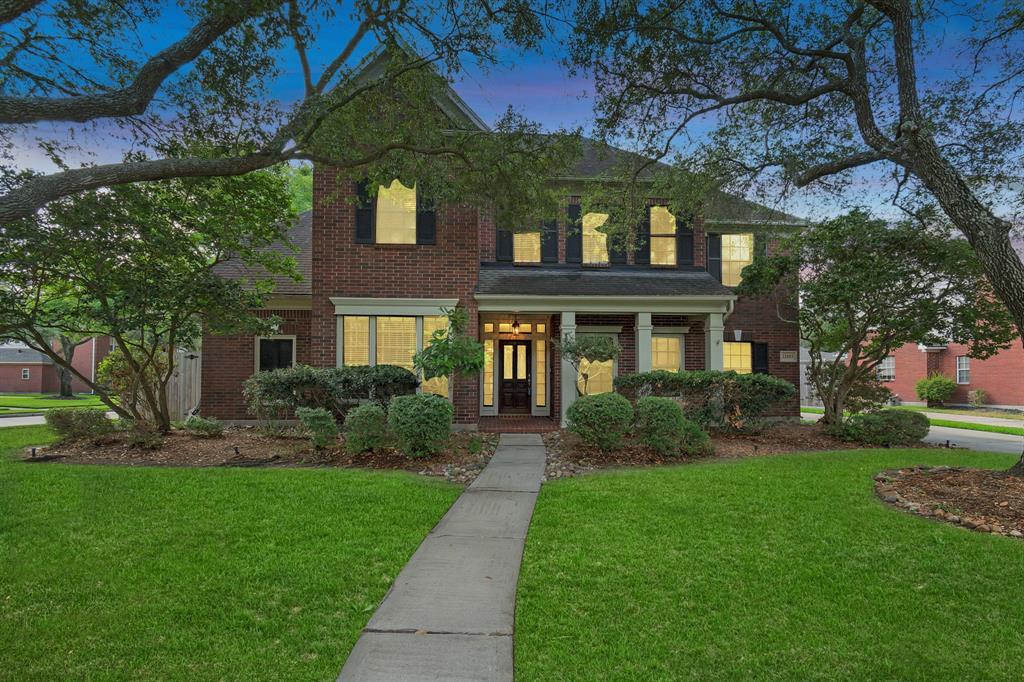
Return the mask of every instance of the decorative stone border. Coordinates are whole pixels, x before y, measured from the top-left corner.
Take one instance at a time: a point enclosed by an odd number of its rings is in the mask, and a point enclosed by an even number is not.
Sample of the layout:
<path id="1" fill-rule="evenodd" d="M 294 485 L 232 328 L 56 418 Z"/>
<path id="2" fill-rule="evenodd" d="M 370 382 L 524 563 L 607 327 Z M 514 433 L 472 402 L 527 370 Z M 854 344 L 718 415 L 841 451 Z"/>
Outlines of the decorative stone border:
<path id="1" fill-rule="evenodd" d="M 892 482 L 901 478 L 905 475 L 931 472 L 954 471 L 965 471 L 965 467 L 934 466 L 920 466 L 908 468 L 884 470 L 874 476 L 875 492 L 882 501 L 893 506 L 914 514 L 942 521 L 981 533 L 997 534 L 1024 540 L 1024 534 L 1015 529 L 1010 530 L 984 520 L 950 513 L 932 504 L 914 502 L 904 497 L 893 487 Z"/>

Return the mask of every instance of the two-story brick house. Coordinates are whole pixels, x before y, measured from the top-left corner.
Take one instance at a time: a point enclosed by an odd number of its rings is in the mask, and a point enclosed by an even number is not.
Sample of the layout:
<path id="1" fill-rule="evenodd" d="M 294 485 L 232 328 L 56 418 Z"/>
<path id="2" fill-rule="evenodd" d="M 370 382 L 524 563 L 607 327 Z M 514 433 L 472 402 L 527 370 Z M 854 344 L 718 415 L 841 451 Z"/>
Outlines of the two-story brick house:
<path id="1" fill-rule="evenodd" d="M 623 350 L 616 361 L 589 368 L 589 392 L 609 391 L 615 374 L 656 369 L 725 369 L 766 372 L 799 384 L 797 326 L 779 321 L 774 303 L 737 297 L 732 288 L 758 249 L 773 248 L 767 234 L 800 225 L 798 219 L 720 192 L 709 199 L 701 216 L 688 223 L 673 217 L 662 202 L 653 198 L 635 250 L 616 248 L 598 228 L 606 216 L 595 213 L 581 215 L 579 188 L 602 177 L 620 152 L 587 142 L 582 157 L 566 178 L 551 178 L 566 191 L 562 213 L 534 230 L 511 232 L 496 225 L 485 210 L 463 205 L 443 205 L 425 212 L 414 189 L 394 182 L 368 201 L 355 182 L 339 180 L 329 167 L 314 169 L 314 209 L 300 216 L 290 236 L 299 249 L 300 284 L 284 279 L 262 313 L 283 319 L 279 334 L 265 338 L 207 337 L 203 342 L 202 413 L 226 419 L 247 419 L 240 386 L 253 372 L 298 363 L 322 366 L 388 363 L 412 368 L 412 356 L 444 321 L 441 309 L 459 305 L 470 314 L 469 332 L 484 344 L 487 361 L 480 376 L 430 381 L 421 388 L 451 397 L 459 425 L 492 428 L 506 426 L 505 417 L 534 417 L 531 427 L 557 426 L 577 394 L 576 370 L 558 357 L 552 342 L 576 334 L 614 335 Z M 442 105 L 459 125 L 487 128 L 453 91 Z M 779 415 L 797 417 L 797 400 L 780 408 Z"/>

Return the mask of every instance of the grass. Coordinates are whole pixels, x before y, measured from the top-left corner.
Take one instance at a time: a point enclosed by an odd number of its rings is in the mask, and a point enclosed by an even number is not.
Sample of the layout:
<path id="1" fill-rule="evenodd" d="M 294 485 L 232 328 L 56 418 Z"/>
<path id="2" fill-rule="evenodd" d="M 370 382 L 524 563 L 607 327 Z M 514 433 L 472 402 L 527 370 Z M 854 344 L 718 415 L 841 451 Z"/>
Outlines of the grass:
<path id="1" fill-rule="evenodd" d="M 458 494 L 457 487 L 407 474 L 336 469 L 134 468 L 12 463 L 9 452 L 53 438 L 46 427 L 0 428 L 0 642 L 0 680 L 102 679 L 107 680 L 326 680 L 335 678 L 360 632 L 401 567 Z"/>
<path id="2" fill-rule="evenodd" d="M 998 425 L 993 425 L 971 422 L 965 422 L 953 420 L 929 418 L 929 423 L 934 426 L 1003 434 L 1019 436 L 1024 436 L 1024 427 L 1017 427 Z M 823 408 L 811 407 L 801 407 L 801 412 L 820 414 L 824 413 Z M 900 406 L 887 409 L 913 409 Z M 917 411 L 924 411 L 920 407 Z"/>
<path id="3" fill-rule="evenodd" d="M 61 407 L 106 407 L 97 396 L 81 394 L 71 398 L 62 398 L 40 394 L 0 394 L 0 408 L 16 408 L 42 410 Z"/>
<path id="4" fill-rule="evenodd" d="M 977 534 L 892 509 L 875 499 L 871 476 L 884 468 L 916 464 L 939 464 L 1008 467 L 1016 456 L 895 449 L 804 454 L 611 473 L 557 481 L 543 485 L 528 537 L 516 608 L 516 667 L 519 681 L 555 680 L 768 679 L 1019 679 L 1024 646 L 1019 627 L 1024 615 L 1018 587 L 1024 583 L 1024 543 L 1015 539 Z"/>

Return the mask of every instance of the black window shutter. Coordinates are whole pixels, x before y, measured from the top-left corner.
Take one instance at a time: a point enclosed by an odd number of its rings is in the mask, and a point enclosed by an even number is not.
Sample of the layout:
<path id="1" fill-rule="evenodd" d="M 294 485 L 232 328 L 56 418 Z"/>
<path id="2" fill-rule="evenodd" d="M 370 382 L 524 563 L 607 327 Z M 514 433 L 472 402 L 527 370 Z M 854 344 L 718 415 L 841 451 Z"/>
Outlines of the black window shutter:
<path id="1" fill-rule="evenodd" d="M 513 260 L 513 233 L 509 230 L 500 228 L 496 228 L 496 261 L 502 261 L 509 262 Z"/>
<path id="2" fill-rule="evenodd" d="M 416 243 L 422 245 L 436 244 L 436 211 L 433 201 L 429 199 L 423 199 L 417 198 L 416 237 Z"/>
<path id="3" fill-rule="evenodd" d="M 566 232 L 566 263 L 582 263 L 582 239 L 581 208 L 580 204 L 570 204 L 567 208 L 567 214 L 568 222 Z"/>
<path id="4" fill-rule="evenodd" d="M 647 216 L 644 221 L 637 225 L 637 230 L 634 257 L 634 264 L 650 264 L 650 208 L 648 208 Z"/>
<path id="5" fill-rule="evenodd" d="M 752 343 L 752 370 L 754 373 L 769 374 L 769 349 L 767 343 Z"/>
<path id="6" fill-rule="evenodd" d="M 707 271 L 719 281 L 721 282 L 722 278 L 722 259 L 721 234 L 707 234 L 707 246 L 706 251 Z"/>
<path id="7" fill-rule="evenodd" d="M 292 366 L 293 342 L 291 339 L 277 339 L 278 351 L 278 359 L 277 368 L 286 368 Z"/>
<path id="8" fill-rule="evenodd" d="M 357 183 L 357 203 L 355 209 L 355 243 L 374 243 L 374 203 L 369 196 L 368 187 L 368 181 L 364 180 Z"/>
<path id="9" fill-rule="evenodd" d="M 266 339 L 260 339 L 259 368 L 262 371 L 276 369 L 276 349 L 272 340 Z"/>
<path id="10" fill-rule="evenodd" d="M 680 220 L 677 223 L 677 266 L 692 266 L 694 262 L 694 235 L 692 229 L 692 222 L 689 220 L 684 221 Z"/>
<path id="11" fill-rule="evenodd" d="M 543 229 L 541 235 L 541 258 L 542 262 L 558 263 L 558 229 L 557 220 L 544 221 Z"/>

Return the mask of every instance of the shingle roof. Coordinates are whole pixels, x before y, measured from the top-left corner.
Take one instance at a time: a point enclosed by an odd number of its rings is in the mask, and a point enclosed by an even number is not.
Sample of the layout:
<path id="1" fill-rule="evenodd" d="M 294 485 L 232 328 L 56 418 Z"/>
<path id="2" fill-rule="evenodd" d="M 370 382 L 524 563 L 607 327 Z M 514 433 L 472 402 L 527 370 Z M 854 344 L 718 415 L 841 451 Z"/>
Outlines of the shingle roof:
<path id="1" fill-rule="evenodd" d="M 268 249 L 296 258 L 298 271 L 303 280 L 297 282 L 288 277 L 277 275 L 271 277 L 275 285 L 274 293 L 281 295 L 310 295 L 312 291 L 311 283 L 312 271 L 312 211 L 306 211 L 298 216 L 293 227 L 288 233 L 288 240 L 299 250 L 293 251 L 280 243 L 274 243 Z M 245 277 L 252 279 L 263 279 L 267 277 L 266 271 L 259 267 L 249 267 L 237 260 L 230 260 L 215 266 L 215 272 L 226 279 L 234 279 Z"/>
<path id="2" fill-rule="evenodd" d="M 52 364 L 52 359 L 43 353 L 23 346 L 0 346 L 0 363 Z"/>
<path id="3" fill-rule="evenodd" d="M 544 296 L 645 296 L 649 297 L 668 296 L 728 296 L 734 293 L 706 272 L 697 270 L 662 270 L 643 267 L 617 266 L 606 269 L 591 269 L 569 266 L 520 267 L 503 264 L 485 264 L 481 267 L 476 293 L 498 295 Z"/>

